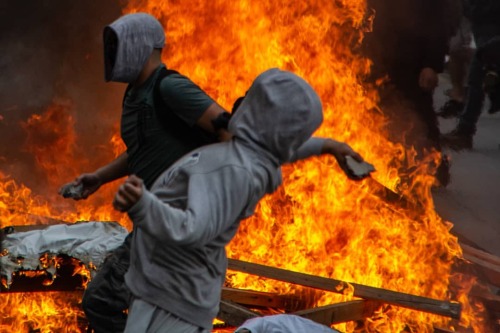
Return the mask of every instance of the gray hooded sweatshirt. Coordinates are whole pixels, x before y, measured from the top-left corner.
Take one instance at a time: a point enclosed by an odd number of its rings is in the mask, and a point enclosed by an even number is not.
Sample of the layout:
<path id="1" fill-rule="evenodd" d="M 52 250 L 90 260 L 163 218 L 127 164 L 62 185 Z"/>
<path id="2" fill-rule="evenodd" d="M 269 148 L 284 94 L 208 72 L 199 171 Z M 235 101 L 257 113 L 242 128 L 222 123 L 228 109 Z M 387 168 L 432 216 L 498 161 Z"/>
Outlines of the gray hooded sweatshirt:
<path id="1" fill-rule="evenodd" d="M 150 191 L 145 190 L 141 198 L 128 212 L 134 226 L 130 267 L 125 277 L 126 282 L 134 296 L 159 307 L 190 323 L 209 330 L 218 311 L 221 289 L 224 282 L 227 264 L 225 247 L 235 235 L 241 220 L 252 215 L 258 202 L 265 194 L 274 192 L 282 182 L 280 165 L 290 160 L 297 149 L 305 142 L 319 126 L 323 119 L 320 99 L 308 83 L 292 73 L 272 68 L 260 75 L 253 83 L 247 95 L 230 122 L 229 129 L 235 135 L 231 141 L 206 146 L 186 155 L 159 176 Z"/>
<path id="2" fill-rule="evenodd" d="M 294 315 L 283 314 L 273 315 L 249 319 L 234 332 L 238 333 L 245 329 L 253 333 L 340 333 L 338 331 L 317 323 L 311 320 Z"/>

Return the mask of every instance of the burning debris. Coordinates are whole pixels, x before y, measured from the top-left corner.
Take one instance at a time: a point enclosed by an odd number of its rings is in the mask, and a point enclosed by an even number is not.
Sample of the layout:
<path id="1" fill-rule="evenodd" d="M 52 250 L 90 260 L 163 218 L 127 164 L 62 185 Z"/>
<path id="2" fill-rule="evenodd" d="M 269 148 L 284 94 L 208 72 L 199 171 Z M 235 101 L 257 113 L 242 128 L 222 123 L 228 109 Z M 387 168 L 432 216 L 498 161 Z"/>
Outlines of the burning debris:
<path id="1" fill-rule="evenodd" d="M 116 223 L 110 222 L 83 222 L 67 225 L 44 226 L 36 230 L 17 232 L 14 227 L 7 227 L 3 229 L 2 252 L 0 258 L 0 275 L 3 281 L 2 288 L 10 289 L 13 274 L 21 272 L 37 272 L 39 276 L 45 274 L 55 280 L 57 271 L 61 263 L 56 257 L 64 255 L 78 260 L 87 267 L 95 267 L 90 272 L 89 279 L 101 265 L 109 253 L 121 244 L 128 233 L 125 228 Z"/>
<path id="2" fill-rule="evenodd" d="M 325 105 L 325 124 L 317 134 L 327 136 L 332 134 L 352 143 L 378 168 L 372 177 L 409 201 L 404 210 L 381 199 L 371 180 L 355 183 L 347 181 L 334 164 L 325 159 L 314 159 L 284 170 L 285 187 L 259 204 L 256 216 L 244 222 L 237 237 L 227 250 L 229 257 L 245 261 L 342 281 L 354 281 L 359 286 L 368 286 L 441 301 L 448 305 L 457 300 L 450 293 L 454 263 L 462 257 L 462 249 L 450 231 L 452 224 L 441 219 L 434 210 L 430 190 L 432 182 L 424 165 L 401 165 L 402 156 L 406 153 L 400 144 L 389 141 L 384 128 L 386 120 L 378 111 L 376 93 L 361 84 L 359 79 L 367 74 L 370 61 L 355 54 L 350 47 L 360 42 L 365 24 L 365 0 L 290 2 L 280 1 L 225 2 L 203 1 L 190 7 L 180 2 L 159 3 L 154 1 L 128 1 L 126 12 L 147 11 L 168 22 L 166 34 L 169 47 L 165 60 L 169 66 L 189 75 L 224 106 L 230 106 L 237 97 L 243 95 L 253 77 L 268 67 L 279 67 L 299 73 L 315 86 Z M 356 298 L 355 290 L 347 289 L 345 293 L 312 293 L 295 284 L 267 280 L 257 275 L 229 272 L 226 286 L 240 290 L 249 289 L 271 294 L 274 301 L 299 295 L 309 296 L 304 302 L 324 309 L 328 316 L 333 304 L 340 304 L 350 311 L 349 321 L 364 321 L 366 331 L 400 332 L 406 329 L 416 332 L 429 332 L 437 326 L 455 330 L 461 327 L 458 323 L 442 316 L 394 307 L 378 312 L 376 321 L 363 311 L 373 305 Z M 51 141 L 62 144 L 67 160 L 51 145 L 40 145 L 37 136 L 30 136 L 32 148 L 24 150 L 40 157 L 37 172 L 46 176 L 37 178 L 37 183 L 65 183 L 67 172 L 87 167 L 87 161 L 74 162 L 80 154 L 72 153 L 73 145 L 63 145 L 85 139 L 92 153 L 106 150 L 87 138 L 101 132 L 94 127 L 108 119 L 99 98 L 94 98 L 91 103 L 77 94 L 72 98 L 85 106 L 75 109 L 78 118 L 63 117 L 64 122 L 53 122 L 49 106 L 40 117 L 27 117 L 25 131 L 51 131 L 56 135 L 67 134 L 70 141 Z M 130 227 L 128 219 L 113 212 L 110 204 L 114 188 L 104 189 L 101 196 L 66 207 L 48 188 L 41 199 L 22 182 L 7 176 L 8 172 L 0 169 L 0 218 L 5 226 L 20 220 L 32 225 L 26 213 L 61 217 L 66 220 L 118 220 L 122 226 Z M 2 295 L 3 304 L 20 313 L 11 315 L 12 321 L 0 327 L 8 331 L 23 331 L 16 326 L 35 307 L 43 318 L 58 309 L 79 308 L 78 297 L 27 294 L 18 298 Z M 474 327 L 476 333 L 483 331 L 481 308 L 470 306 L 466 293 L 460 299 L 467 321 L 460 323 L 466 327 Z M 22 267 L 13 255 L 4 254 L 0 259 L 8 261 L 7 275 L 20 267 L 32 268 L 57 265 L 57 258 L 23 260 Z M 91 125 L 85 126 L 83 139 L 67 129 L 88 118 L 92 118 Z M 71 314 L 62 325 L 54 318 L 50 328 L 68 327 L 78 319 Z M 340 323 L 337 328 L 346 333 L 358 329 L 358 322 Z M 99 262 L 103 258 L 81 253 L 87 262 Z M 105 154 L 91 154 L 103 159 L 117 154 L 110 147 Z M 88 90 L 100 90 L 93 79 L 86 83 Z M 78 68 L 85 66 L 88 52 L 82 52 Z M 412 177 L 402 187 L 401 172 Z M 281 305 L 270 311 L 296 311 Z M 29 300 L 37 300 L 31 309 L 22 307 Z M 117 94 L 113 108 L 122 100 Z M 50 95 L 45 104 L 49 104 L 54 100 Z M 100 24 L 95 35 L 100 38 Z M 68 255 L 76 255 L 70 247 Z M 99 111 L 88 115 L 97 106 Z M 59 244 L 51 249 L 59 251 Z M 252 303 L 249 308 L 260 307 Z"/>

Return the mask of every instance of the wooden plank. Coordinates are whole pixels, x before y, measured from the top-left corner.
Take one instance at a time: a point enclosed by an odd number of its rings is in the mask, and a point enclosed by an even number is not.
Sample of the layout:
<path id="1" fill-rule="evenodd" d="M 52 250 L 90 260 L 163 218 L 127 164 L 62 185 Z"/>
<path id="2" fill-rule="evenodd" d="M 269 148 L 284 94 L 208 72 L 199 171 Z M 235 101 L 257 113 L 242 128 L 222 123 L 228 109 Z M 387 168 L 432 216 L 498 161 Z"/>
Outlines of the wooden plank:
<path id="1" fill-rule="evenodd" d="M 473 247 L 466 244 L 460 243 L 460 245 L 463 251 L 464 255 L 466 255 L 469 257 L 473 257 L 489 263 L 500 267 L 500 258 L 494 255 L 479 249 Z"/>
<path id="2" fill-rule="evenodd" d="M 357 300 L 359 301 L 353 301 L 334 304 L 310 309 L 303 310 L 291 313 L 327 326 L 334 324 L 363 319 L 371 316 L 375 310 L 379 307 L 380 303 L 371 301 Z M 228 301 L 222 300 L 220 304 L 220 310 L 217 318 L 223 321 L 230 326 L 239 326 L 246 320 L 260 316 L 262 315 L 252 311 L 241 305 Z"/>
<path id="3" fill-rule="evenodd" d="M 472 263 L 482 276 L 486 281 L 483 281 L 500 288 L 500 267 L 492 264 L 488 262 L 475 257 L 467 256 L 469 255 L 464 254 L 464 258 Z"/>
<path id="4" fill-rule="evenodd" d="M 491 290 L 487 289 L 473 287 L 471 291 L 470 290 L 469 296 L 472 297 L 479 299 L 484 305 L 487 311 L 493 314 L 494 313 L 500 313 L 500 295 L 496 295 L 491 292 Z"/>
<path id="5" fill-rule="evenodd" d="M 343 302 L 325 306 L 294 312 L 293 314 L 309 319 L 321 324 L 328 326 L 335 324 L 365 319 L 372 316 L 374 311 L 380 306 L 380 302 L 361 300 L 357 300 L 355 301 Z"/>
<path id="6" fill-rule="evenodd" d="M 448 329 L 441 327 L 434 327 L 434 333 L 457 333 L 454 331 L 452 331 Z"/>
<path id="7" fill-rule="evenodd" d="M 464 258 L 474 265 L 474 267 L 478 272 L 484 280 L 485 282 L 497 287 L 500 287 L 500 258 L 494 255 L 473 247 L 466 244 L 460 244 L 463 251 Z"/>
<path id="8" fill-rule="evenodd" d="M 218 319 L 223 321 L 227 324 L 231 326 L 237 327 L 244 323 L 246 320 L 261 316 L 256 312 L 254 312 L 241 305 L 239 305 L 229 301 L 221 300 L 220 303 L 219 312 L 217 316 Z"/>
<path id="9" fill-rule="evenodd" d="M 326 278 L 277 268 L 233 259 L 229 259 L 228 265 L 228 269 L 278 280 L 301 285 L 308 287 L 339 293 L 343 293 L 349 285 L 354 287 L 354 296 L 370 300 L 375 300 L 394 305 L 426 312 L 448 317 L 459 319 L 461 311 L 461 305 L 455 302 L 443 301 L 377 288 L 354 283 L 347 283 L 343 281 Z"/>
<path id="10" fill-rule="evenodd" d="M 258 308 L 275 308 L 284 310 L 287 312 L 296 311 L 305 307 L 305 302 L 296 296 L 286 295 L 280 295 L 272 293 L 238 289 L 223 287 L 221 294 L 221 299 L 242 305 Z"/>

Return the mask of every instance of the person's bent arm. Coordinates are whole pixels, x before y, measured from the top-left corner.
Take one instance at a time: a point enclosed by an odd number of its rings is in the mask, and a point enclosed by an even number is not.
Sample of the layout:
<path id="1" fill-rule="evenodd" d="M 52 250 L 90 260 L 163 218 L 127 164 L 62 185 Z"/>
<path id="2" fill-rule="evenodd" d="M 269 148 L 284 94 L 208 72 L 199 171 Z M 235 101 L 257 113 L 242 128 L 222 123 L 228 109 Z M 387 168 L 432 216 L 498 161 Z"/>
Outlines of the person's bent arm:
<path id="1" fill-rule="evenodd" d="M 209 133 L 217 135 L 220 141 L 228 140 L 231 137 L 227 131 L 227 122 L 225 125 L 223 121 L 229 119 L 220 116 L 225 115 L 229 116 L 228 112 L 218 104 L 198 86 L 188 78 L 179 74 L 173 74 L 164 78 L 160 85 L 160 90 L 162 98 L 172 111 L 189 126 L 197 126 Z"/>
<path id="2" fill-rule="evenodd" d="M 111 162 L 91 173 L 84 173 L 77 177 L 72 183 L 73 187 L 82 186 L 80 193 L 72 198 L 76 200 L 85 199 L 99 189 L 102 185 L 123 177 L 129 174 L 127 158 L 127 153 L 124 152 Z M 58 191 L 61 195 L 64 187 L 64 186 Z"/>
<path id="3" fill-rule="evenodd" d="M 200 127 L 206 131 L 217 135 L 219 141 L 225 141 L 229 140 L 233 136 L 227 131 L 227 127 L 229 120 L 230 114 L 218 104 L 214 102 L 206 109 L 196 123 Z"/>
<path id="4" fill-rule="evenodd" d="M 154 237 L 165 242 L 169 242 L 184 246 L 202 246 L 211 241 L 232 226 L 240 217 L 251 200 L 252 191 L 251 187 L 252 181 L 250 174 L 244 170 L 233 168 L 225 168 L 221 170 L 206 174 L 199 174 L 191 175 L 187 181 L 188 187 L 187 207 L 183 209 L 175 207 L 161 200 L 161 188 L 153 193 L 143 188 L 140 192 L 125 184 L 119 190 L 115 198 L 114 207 L 121 211 L 127 211 L 135 227 L 140 228 Z M 206 193 L 212 193 L 208 197 Z"/>

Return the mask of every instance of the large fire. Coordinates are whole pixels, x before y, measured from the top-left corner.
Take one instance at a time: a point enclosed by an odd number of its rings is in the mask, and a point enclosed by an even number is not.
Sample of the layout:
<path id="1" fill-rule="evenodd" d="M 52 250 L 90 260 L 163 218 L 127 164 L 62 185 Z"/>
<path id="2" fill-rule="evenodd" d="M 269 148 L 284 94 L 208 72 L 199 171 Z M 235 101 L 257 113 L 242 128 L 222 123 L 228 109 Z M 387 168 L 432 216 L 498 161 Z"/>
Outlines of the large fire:
<path id="1" fill-rule="evenodd" d="M 324 103 L 325 122 L 316 135 L 336 138 L 349 143 L 377 168 L 376 181 L 405 195 L 411 206 L 400 209 L 377 196 L 370 181 L 354 182 L 347 180 L 332 157 L 316 158 L 284 168 L 284 185 L 277 193 L 262 200 L 254 217 L 244 222 L 237 236 L 227 249 L 230 257 L 306 273 L 443 300 L 461 301 L 465 307 L 460 325 L 482 332 L 479 315 L 473 313 L 466 297 L 453 295 L 450 291 L 453 261 L 462 255 L 457 240 L 450 232 L 452 225 L 435 214 L 430 190 L 433 181 L 425 164 L 413 168 L 411 183 L 401 184 L 401 161 L 405 152 L 401 144 L 390 142 L 384 129 L 385 119 L 378 109 L 375 91 L 359 83 L 369 70 L 369 60 L 362 58 L 353 51 L 362 39 L 366 26 L 365 0 L 326 0 L 296 1 L 238 0 L 232 1 L 210 0 L 185 2 L 177 1 L 131 0 L 123 12 L 149 11 L 165 24 L 168 47 L 163 55 L 167 65 L 189 76 L 223 106 L 230 110 L 233 101 L 244 93 L 258 74 L 271 67 L 286 69 L 301 75 L 314 86 Z M 70 103 L 57 101 L 41 114 L 33 116 L 22 125 L 27 133 L 27 150 L 35 155 L 41 174 L 45 174 L 47 193 L 44 197 L 37 196 L 19 180 L 12 179 L 0 170 L 0 218 L 3 225 L 35 224 L 41 216 L 68 221 L 88 220 L 117 221 L 130 229 L 131 224 L 125 217 L 113 211 L 110 205 L 115 186 L 108 186 L 84 202 L 72 203 L 57 196 L 57 187 L 91 167 L 77 148 Z M 2 321 L 0 332 L 25 332 L 32 323 L 41 332 L 78 331 L 77 316 L 66 309 L 79 302 L 72 297 L 47 294 L 10 294 L 1 296 Z M 457 330 L 457 323 L 443 317 L 390 306 L 365 322 L 367 331 L 401 332 L 406 329 L 416 332 L 431 332 L 435 326 Z M 301 295 L 305 291 L 295 286 L 229 271 L 228 282 L 232 287 Z M 353 299 L 350 295 L 316 293 L 314 300 L 318 306 Z M 123 147 L 116 134 L 110 143 L 106 162 L 113 158 Z M 336 326 L 340 331 L 353 332 L 353 323 Z M 429 154 L 428 161 L 436 160 L 436 154 Z"/>

